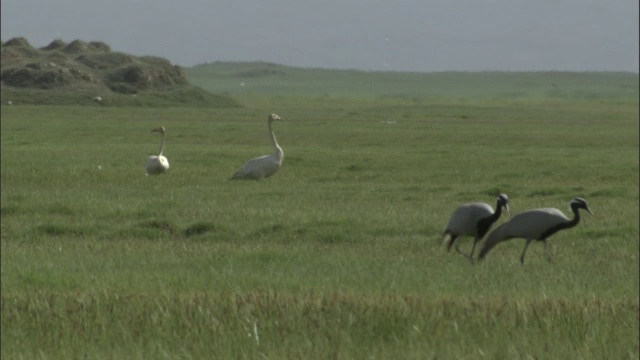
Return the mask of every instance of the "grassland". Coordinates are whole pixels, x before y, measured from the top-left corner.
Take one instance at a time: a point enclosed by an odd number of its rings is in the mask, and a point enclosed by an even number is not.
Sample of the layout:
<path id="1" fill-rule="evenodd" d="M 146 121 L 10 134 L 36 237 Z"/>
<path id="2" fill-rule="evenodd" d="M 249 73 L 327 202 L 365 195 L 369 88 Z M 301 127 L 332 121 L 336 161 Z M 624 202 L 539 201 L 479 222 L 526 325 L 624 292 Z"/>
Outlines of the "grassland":
<path id="1" fill-rule="evenodd" d="M 231 94 L 242 108 L 116 108 L 69 106 L 3 106 L 1 129 L 1 185 L 2 357 L 9 359 L 179 359 L 284 359 L 368 358 L 375 359 L 519 359 L 635 359 L 639 358 L 638 101 L 637 75 L 597 74 L 601 80 L 566 83 L 548 73 L 513 97 L 506 73 L 435 96 L 417 91 L 391 97 L 388 84 L 367 78 L 366 91 L 348 90 L 354 73 L 332 75 L 334 83 L 298 92 L 247 90 L 248 82 Z M 566 205 L 575 196 L 585 197 L 594 213 L 576 227 L 551 237 L 553 262 L 546 261 L 541 244 L 532 244 L 524 267 L 518 262 L 523 240 L 502 243 L 479 265 L 443 248 L 440 234 L 453 208 L 465 201 L 493 202 L 498 191 L 509 194 L 512 212 L 548 205 L 569 213 Z M 273 177 L 261 182 L 229 182 L 230 175 L 249 158 L 271 152 L 266 130 L 266 116 L 274 111 L 286 121 L 276 124 L 275 132 L 285 153 L 283 168 Z M 160 124 L 168 128 L 165 153 L 172 165 L 166 176 L 146 177 L 143 166 L 146 156 L 157 151 L 159 139 L 149 131 Z M 301 77 L 275 74 L 258 78 L 280 90 Z M 586 97 L 544 93 L 548 83 L 573 89 L 566 94 L 591 94 Z M 420 77 L 406 89 L 433 86 Z M 219 80 L 195 83 L 213 91 Z"/>

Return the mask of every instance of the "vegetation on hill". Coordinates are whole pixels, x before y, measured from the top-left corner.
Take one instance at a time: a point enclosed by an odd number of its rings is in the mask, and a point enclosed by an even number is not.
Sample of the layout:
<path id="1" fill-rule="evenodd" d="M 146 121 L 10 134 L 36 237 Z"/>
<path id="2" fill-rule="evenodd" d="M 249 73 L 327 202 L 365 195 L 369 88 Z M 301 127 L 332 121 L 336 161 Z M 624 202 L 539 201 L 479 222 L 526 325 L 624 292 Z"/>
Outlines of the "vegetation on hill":
<path id="1" fill-rule="evenodd" d="M 2 68 L 1 73 L 3 103 L 24 104 L 95 104 L 117 106 L 200 106 L 233 107 L 239 105 L 227 95 L 214 95 L 190 84 L 182 68 L 162 58 L 149 56 L 139 57 L 119 52 L 115 52 L 104 42 L 87 42 L 76 40 L 68 44 L 61 40 L 54 40 L 47 46 L 37 49 L 31 46 L 25 38 L 14 38 L 2 44 L 1 49 Z"/>

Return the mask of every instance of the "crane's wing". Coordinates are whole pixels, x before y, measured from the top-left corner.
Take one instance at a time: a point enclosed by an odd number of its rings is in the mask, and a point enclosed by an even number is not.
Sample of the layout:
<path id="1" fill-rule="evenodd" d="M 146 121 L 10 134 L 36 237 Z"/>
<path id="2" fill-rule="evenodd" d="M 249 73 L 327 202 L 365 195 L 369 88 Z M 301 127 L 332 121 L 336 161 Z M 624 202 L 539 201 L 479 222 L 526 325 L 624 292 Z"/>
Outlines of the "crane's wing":
<path id="1" fill-rule="evenodd" d="M 444 230 L 445 233 L 450 232 L 460 236 L 475 236 L 477 232 L 477 224 L 479 220 L 493 214 L 493 209 L 487 203 L 468 203 L 460 206 L 454 210 Z"/>
<path id="2" fill-rule="evenodd" d="M 523 238 L 532 240 L 539 239 L 546 230 L 559 224 L 565 222 L 570 221 L 560 210 L 553 208 L 543 208 L 526 211 L 513 216 L 508 222 L 502 224 L 490 233 L 480 252 L 479 257 L 481 259 L 494 247 L 501 242 L 515 238 Z"/>

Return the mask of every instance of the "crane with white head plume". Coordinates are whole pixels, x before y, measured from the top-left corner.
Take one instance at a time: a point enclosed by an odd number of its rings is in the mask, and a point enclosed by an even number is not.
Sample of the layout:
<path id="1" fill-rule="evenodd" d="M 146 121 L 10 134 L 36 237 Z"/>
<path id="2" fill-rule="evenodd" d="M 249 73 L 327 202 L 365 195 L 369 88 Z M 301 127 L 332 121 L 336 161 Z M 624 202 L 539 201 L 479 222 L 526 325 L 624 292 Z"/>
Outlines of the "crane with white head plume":
<path id="1" fill-rule="evenodd" d="M 169 168 L 169 163 L 167 157 L 163 156 L 163 152 L 165 140 L 165 135 L 166 131 L 163 125 L 150 131 L 152 132 L 159 132 L 161 135 L 161 141 L 159 153 L 158 155 L 152 155 L 148 157 L 145 166 L 148 175 L 156 175 L 165 173 Z"/>
<path id="2" fill-rule="evenodd" d="M 463 204 L 454 210 L 443 232 L 444 241 L 449 238 L 447 249 L 449 251 L 458 237 L 469 236 L 475 237 L 470 255 L 464 254 L 459 248 L 457 243 L 455 247 L 456 251 L 472 260 L 475 248 L 478 241 L 482 240 L 493 224 L 498 220 L 501 215 L 503 206 L 509 214 L 508 204 L 509 200 L 506 194 L 499 194 L 496 199 L 496 211 L 487 203 L 477 202 Z"/>
<path id="3" fill-rule="evenodd" d="M 579 209 L 582 209 L 593 215 L 585 199 L 578 197 L 570 201 L 570 208 L 574 214 L 574 218 L 570 219 L 559 210 L 555 208 L 542 208 L 525 211 L 514 216 L 507 222 L 498 227 L 490 233 L 481 250 L 478 258 L 482 260 L 492 248 L 501 242 L 516 238 L 524 238 L 526 241 L 525 246 L 520 258 L 521 263 L 524 264 L 524 259 L 526 251 L 531 242 L 535 240 L 543 242 L 545 250 L 548 260 L 552 260 L 547 248 L 547 239 L 554 234 L 561 230 L 571 228 L 577 225 L 581 219 Z"/>
<path id="4" fill-rule="evenodd" d="M 231 180 L 244 179 L 258 180 L 272 176 L 281 166 L 284 158 L 284 154 L 282 149 L 278 144 L 272 128 L 272 123 L 275 121 L 281 121 L 281 118 L 275 114 L 270 114 L 268 118 L 268 127 L 271 143 L 275 149 L 275 153 L 271 155 L 266 155 L 250 160 L 246 163 L 232 176 Z"/>

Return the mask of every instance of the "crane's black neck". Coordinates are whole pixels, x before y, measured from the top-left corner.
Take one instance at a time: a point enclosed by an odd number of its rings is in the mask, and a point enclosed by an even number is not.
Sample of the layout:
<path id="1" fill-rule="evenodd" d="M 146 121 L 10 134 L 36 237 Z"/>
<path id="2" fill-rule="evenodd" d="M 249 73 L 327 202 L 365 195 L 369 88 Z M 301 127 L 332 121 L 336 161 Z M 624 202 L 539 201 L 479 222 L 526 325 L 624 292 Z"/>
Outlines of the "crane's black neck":
<path id="1" fill-rule="evenodd" d="M 571 208 L 574 214 L 574 218 L 569 221 L 563 222 L 555 226 L 550 228 L 543 233 L 538 240 L 545 240 L 552 235 L 559 231 L 564 229 L 568 229 L 576 226 L 579 222 L 581 218 L 579 211 L 579 207 L 572 204 Z"/>
<path id="2" fill-rule="evenodd" d="M 502 204 L 500 200 L 498 200 L 496 205 L 496 209 L 494 213 L 486 217 L 479 220 L 477 225 L 477 229 L 478 237 L 480 238 L 484 237 L 494 222 L 495 222 L 500 218 L 502 211 Z"/>

